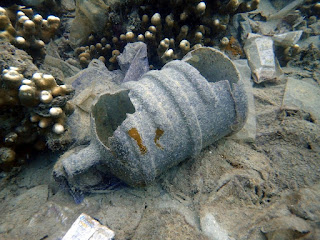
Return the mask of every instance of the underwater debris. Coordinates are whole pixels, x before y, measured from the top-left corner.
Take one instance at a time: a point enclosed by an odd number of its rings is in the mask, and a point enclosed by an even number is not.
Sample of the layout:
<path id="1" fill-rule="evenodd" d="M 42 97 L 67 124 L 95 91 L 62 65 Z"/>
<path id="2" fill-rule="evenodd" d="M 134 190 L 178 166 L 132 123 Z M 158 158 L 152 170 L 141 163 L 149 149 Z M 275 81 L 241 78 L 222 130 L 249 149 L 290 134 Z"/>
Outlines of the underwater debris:
<path id="1" fill-rule="evenodd" d="M 230 136 L 231 139 L 235 139 L 240 140 L 247 142 L 254 142 L 256 138 L 256 119 L 255 102 L 253 94 L 252 84 L 251 77 L 251 70 L 246 59 L 240 59 L 236 60 L 233 60 L 233 62 L 236 66 L 240 73 L 242 83 L 243 81 L 243 86 L 247 96 L 248 102 L 248 110 L 247 119 L 244 126 L 243 127 L 240 131 Z"/>
<path id="2" fill-rule="evenodd" d="M 115 236 L 115 235 L 114 231 L 103 225 L 93 218 L 88 215 L 84 213 L 82 213 L 76 220 L 72 225 L 71 227 L 62 239 L 63 240 L 71 240 L 75 239 L 90 240 L 96 240 L 100 239 L 109 240 L 113 240 Z"/>
<path id="3" fill-rule="evenodd" d="M 256 83 L 260 83 L 266 81 L 275 81 L 279 75 L 279 72 L 276 58 L 275 57 L 273 47 L 274 44 L 272 38 L 268 37 L 250 33 L 245 43 L 244 50 L 248 59 L 249 64 L 252 71 L 253 78 Z"/>
<path id="4" fill-rule="evenodd" d="M 243 88 L 239 73 L 232 61 L 221 52 L 212 48 L 200 48 L 191 52 L 181 61 L 177 60 L 169 62 L 160 70 L 150 71 L 143 75 L 140 80 L 135 82 L 131 81 L 122 84 L 120 88 L 101 94 L 93 105 L 91 116 L 91 144 L 87 147 L 61 158 L 56 165 L 53 173 L 56 181 L 73 181 L 73 188 L 85 188 L 73 180 L 77 175 L 92 171 L 100 164 L 104 165 L 110 173 L 130 185 L 136 186 L 150 183 L 163 172 L 187 158 L 198 155 L 202 149 L 222 137 L 236 132 L 242 128 L 247 116 L 247 98 Z"/>
<path id="5" fill-rule="evenodd" d="M 36 149 L 40 150 L 44 148 L 48 137 L 50 132 L 55 135 L 62 135 L 65 131 L 65 122 L 68 114 L 70 114 L 70 107 L 67 102 L 73 96 L 73 89 L 69 86 L 63 84 L 59 86 L 52 75 L 38 72 L 34 73 L 31 79 L 27 79 L 22 73 L 21 69 L 14 67 L 10 67 L 3 70 L 0 80 L 0 98 L 1 120 L 4 124 L 1 127 L 1 140 L 0 144 L 1 154 L 0 169 L 8 171 L 13 167 L 21 164 L 25 161 L 20 159 L 20 153 L 26 150 L 26 154 L 29 154 L 32 149 Z M 19 159 L 15 157 L 19 155 Z"/>
<path id="6" fill-rule="evenodd" d="M 136 1 L 133 0 L 116 3 L 104 4 L 100 1 L 78 1 L 76 16 L 71 28 L 70 37 L 70 42 L 75 49 L 76 55 L 83 66 L 86 67 L 91 59 L 98 58 L 106 63 L 109 70 L 116 68 L 116 58 L 113 57 L 113 50 L 121 51 L 127 43 L 139 41 L 146 43 L 148 48 L 148 58 L 153 67 L 159 68 L 169 61 L 176 59 L 180 59 L 188 52 L 202 46 L 212 46 L 219 45 L 219 39 L 225 36 L 228 25 L 234 14 L 238 13 L 251 11 L 256 9 L 260 1 L 256 0 L 241 2 L 237 0 L 221 1 L 209 1 L 205 2 L 197 1 Z"/>
<path id="7" fill-rule="evenodd" d="M 147 57 L 147 45 L 141 42 L 137 42 L 135 43 L 128 43 L 124 49 L 123 53 L 118 56 L 117 58 L 120 68 L 125 74 L 125 76 L 122 82 L 132 81 L 136 81 L 141 78 L 141 76 L 149 70 L 149 65 Z"/>

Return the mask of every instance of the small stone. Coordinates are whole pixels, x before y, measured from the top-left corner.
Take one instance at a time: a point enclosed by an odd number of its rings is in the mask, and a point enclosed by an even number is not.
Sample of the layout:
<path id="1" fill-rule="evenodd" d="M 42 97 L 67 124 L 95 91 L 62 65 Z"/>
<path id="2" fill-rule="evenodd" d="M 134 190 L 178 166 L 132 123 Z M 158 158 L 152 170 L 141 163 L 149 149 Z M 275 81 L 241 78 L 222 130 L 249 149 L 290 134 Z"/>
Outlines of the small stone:
<path id="1" fill-rule="evenodd" d="M 275 34 L 272 38 L 275 44 L 279 45 L 283 47 L 289 47 L 297 43 L 299 40 L 303 32 L 302 30 L 298 30 L 300 31 L 295 31 L 279 34 Z"/>
<path id="2" fill-rule="evenodd" d="M 61 0 L 61 6 L 65 9 L 69 11 L 74 11 L 76 7 L 75 2 L 74 0 Z"/>
<path id="3" fill-rule="evenodd" d="M 308 112 L 318 121 L 320 121 L 320 104 L 319 106 L 320 98 L 320 89 L 318 86 L 299 80 L 291 78 L 292 79 L 288 79 L 282 104 L 284 109 L 299 109 Z"/>
<path id="4" fill-rule="evenodd" d="M 303 236 L 311 232 L 311 228 L 309 224 L 305 220 L 294 215 L 284 216 L 276 218 L 273 219 L 269 221 L 263 226 L 261 230 L 266 236 L 268 240 L 279 239 L 293 239 L 298 235 Z"/>
<path id="5" fill-rule="evenodd" d="M 227 232 L 226 231 L 219 223 L 212 213 L 208 212 L 202 212 L 200 218 L 200 222 L 201 228 L 204 233 L 209 239 L 213 239 L 226 240 L 230 239 Z"/>

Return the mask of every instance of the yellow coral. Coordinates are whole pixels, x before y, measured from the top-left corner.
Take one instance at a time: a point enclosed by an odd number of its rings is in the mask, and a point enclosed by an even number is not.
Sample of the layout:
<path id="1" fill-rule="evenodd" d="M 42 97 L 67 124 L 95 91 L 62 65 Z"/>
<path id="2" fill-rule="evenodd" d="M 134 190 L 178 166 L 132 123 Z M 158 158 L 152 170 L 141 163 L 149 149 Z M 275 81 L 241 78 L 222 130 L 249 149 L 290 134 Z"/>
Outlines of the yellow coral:
<path id="1" fill-rule="evenodd" d="M 105 25 L 104 34 L 100 42 L 97 37 L 98 33 L 89 36 L 88 43 L 89 50 L 84 47 L 79 47 L 76 52 L 82 66 L 86 67 L 91 60 L 95 58 L 105 61 L 109 69 L 113 69 L 117 64 L 117 59 L 112 55 L 112 51 L 116 50 L 121 52 L 126 43 L 130 42 L 141 41 L 146 43 L 148 48 L 148 57 L 151 62 L 158 67 L 167 62 L 177 58 L 181 58 L 189 51 L 204 46 L 215 46 L 218 38 L 221 38 L 234 14 L 253 10 L 257 8 L 260 0 L 242 1 L 234 0 L 224 1 L 227 3 L 222 5 L 221 1 L 160 1 L 154 6 L 148 1 L 141 1 L 141 7 L 137 12 L 139 15 L 136 20 L 137 24 L 130 25 L 117 23 L 113 24 L 112 16 Z M 112 12 L 115 16 L 123 14 L 116 9 L 110 8 L 108 13 Z M 161 9 L 174 9 L 170 13 Z M 98 42 L 103 46 L 98 48 Z M 122 32 L 118 28 L 123 26 Z M 166 39 L 170 41 L 168 46 Z M 133 13 L 135 10 L 135 6 L 133 6 Z M 109 61 L 104 60 L 109 59 Z"/>
<path id="2" fill-rule="evenodd" d="M 19 144 L 23 144 L 24 142 L 33 143 L 39 147 L 39 142 L 36 137 L 40 134 L 45 134 L 49 132 L 56 134 L 63 134 L 65 130 L 66 111 L 70 113 L 70 108 L 64 101 L 53 103 L 56 97 L 71 94 L 72 88 L 67 85 L 59 85 L 51 74 L 45 74 L 38 72 L 34 73 L 31 79 L 26 79 L 18 68 L 14 67 L 8 69 L 4 69 L 1 74 L 0 91 L 0 105 L 1 111 L 8 111 L 12 106 L 16 107 L 17 114 L 21 112 L 26 115 L 21 122 L 21 126 L 12 127 L 12 131 L 5 135 L 2 142 L 0 142 L 0 152 L 1 158 L 0 165 L 0 169 L 4 170 L 8 170 L 17 164 L 15 149 Z"/>
<path id="3" fill-rule="evenodd" d="M 60 25 L 60 18 L 53 16 L 48 16 L 47 20 L 43 19 L 42 15 L 37 14 L 33 16 L 33 12 L 32 9 L 26 9 L 21 6 L 17 6 L 16 13 L 14 13 L 13 9 L 7 10 L 4 8 L 0 7 L 0 39 L 6 40 L 14 44 L 18 47 L 27 50 L 36 50 L 42 52 L 46 43 L 50 41 L 54 36 L 56 32 Z M 15 14 L 15 17 L 10 20 L 9 14 L 11 15 Z"/>

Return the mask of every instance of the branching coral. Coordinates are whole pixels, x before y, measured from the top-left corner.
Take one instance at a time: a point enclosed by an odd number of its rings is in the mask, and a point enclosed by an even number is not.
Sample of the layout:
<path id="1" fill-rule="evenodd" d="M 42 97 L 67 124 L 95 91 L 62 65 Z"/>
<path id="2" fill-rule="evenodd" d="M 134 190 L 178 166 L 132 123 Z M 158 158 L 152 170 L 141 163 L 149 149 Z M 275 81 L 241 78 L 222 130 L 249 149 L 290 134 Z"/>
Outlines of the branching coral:
<path id="1" fill-rule="evenodd" d="M 47 19 L 43 19 L 42 15 L 34 14 L 32 9 L 14 5 L 14 6 L 7 9 L 0 7 L 0 39 L 6 40 L 20 48 L 25 50 L 32 55 L 44 55 L 44 49 L 45 43 L 48 43 L 54 36 L 59 27 L 60 23 L 60 18 L 50 15 Z"/>
<path id="2" fill-rule="evenodd" d="M 224 1 L 201 1 L 191 0 L 169 1 L 171 0 L 161 1 L 147 0 L 135 1 L 131 0 L 119 5 L 105 7 L 106 13 L 109 17 L 103 28 L 100 32 L 92 32 L 92 35 L 87 39 L 88 46 L 81 47 L 77 48 L 75 52 L 83 66 L 87 66 L 90 60 L 94 58 L 99 58 L 105 61 L 107 66 L 113 70 L 116 64 L 113 50 L 121 51 L 127 42 L 142 41 L 148 44 L 148 56 L 151 63 L 158 67 L 173 59 L 179 59 L 185 55 L 190 50 L 203 46 L 214 46 L 219 45 L 219 40 L 224 37 L 225 32 L 232 16 L 237 13 L 255 10 L 258 6 L 260 0 L 245 1 L 232 0 Z M 121 19 L 132 19 L 129 21 L 121 21 Z"/>
<path id="3" fill-rule="evenodd" d="M 38 149 L 44 146 L 46 138 L 49 133 L 53 133 L 57 135 L 63 134 L 65 130 L 65 126 L 66 115 L 70 113 L 70 107 L 67 102 L 73 96 L 73 90 L 70 86 L 57 84 L 55 79 L 52 75 L 35 72 L 31 79 L 26 79 L 19 69 L 15 67 L 11 67 L 2 71 L 0 82 L 0 110 L 1 108 L 0 120 L 4 123 L 1 129 L 0 154 L 1 158 L 0 163 L 0 169 L 5 170 L 9 170 L 14 166 L 21 164 L 24 161 L 21 161 L 23 153 L 30 151 L 25 150 L 34 148 Z"/>

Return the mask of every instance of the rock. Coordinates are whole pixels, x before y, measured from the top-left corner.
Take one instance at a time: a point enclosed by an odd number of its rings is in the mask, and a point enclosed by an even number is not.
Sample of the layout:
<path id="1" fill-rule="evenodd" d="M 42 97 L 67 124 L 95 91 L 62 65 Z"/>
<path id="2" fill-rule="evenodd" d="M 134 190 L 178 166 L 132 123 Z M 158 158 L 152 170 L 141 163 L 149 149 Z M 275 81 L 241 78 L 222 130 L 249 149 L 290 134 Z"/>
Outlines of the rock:
<path id="1" fill-rule="evenodd" d="M 296 29 L 300 24 L 305 25 L 304 18 L 301 13 L 300 11 L 294 11 L 283 17 L 282 22 L 283 24 L 288 25 L 289 25 L 291 29 Z M 289 28 L 287 27 L 286 27 L 287 29 Z"/>
<path id="2" fill-rule="evenodd" d="M 21 188 L 25 188 L 30 189 L 36 186 L 41 185 L 46 185 L 44 184 L 50 185 L 53 179 L 49 177 L 48 178 L 47 172 L 52 170 L 53 164 L 57 159 L 58 158 L 55 154 L 50 152 L 51 153 L 49 153 L 45 155 L 38 155 L 29 163 L 28 164 L 28 168 L 23 169 L 20 173 L 16 178 L 17 185 Z"/>
<path id="3" fill-rule="evenodd" d="M 320 104 L 319 106 L 320 98 L 320 88 L 316 85 L 311 84 L 303 81 L 290 78 L 287 82 L 285 93 L 283 98 L 283 102 L 282 107 L 286 109 L 299 109 L 310 113 L 315 120 L 320 121 Z"/>
<path id="4" fill-rule="evenodd" d="M 37 212 L 42 205 L 47 201 L 48 193 L 48 185 L 39 185 L 37 186 L 32 188 L 27 191 L 23 194 L 22 194 L 18 197 L 10 204 L 9 208 L 13 215 L 14 214 L 23 215 L 28 218 L 27 214 L 22 214 L 22 212 L 27 213 L 28 213 L 29 216 Z"/>
<path id="5" fill-rule="evenodd" d="M 261 11 L 262 16 L 266 17 L 277 12 L 278 11 L 272 3 L 274 1 L 260 1 L 259 6 L 257 10 L 255 10 L 255 12 L 259 12 L 260 13 Z"/>
<path id="6" fill-rule="evenodd" d="M 61 4 L 62 8 L 68 11 L 74 11 L 76 7 L 75 2 L 75 0 L 61 0 Z"/>
<path id="7" fill-rule="evenodd" d="M 276 44 L 283 47 L 290 47 L 298 42 L 303 32 L 304 31 L 300 30 L 298 31 L 294 31 L 280 34 L 276 34 L 272 36 L 272 38 L 275 44 Z"/>
<path id="8" fill-rule="evenodd" d="M 43 204 L 47 201 L 48 195 L 48 185 L 39 185 L 28 190 L 22 194 L 18 196 L 11 201 L 4 205 L 0 206 L 1 215 L 3 216 L 0 220 L 0 232 L 5 229 L 6 232 L 10 232 L 11 236 L 15 234 L 20 231 L 16 226 L 17 225 L 25 224 L 25 222 L 29 221 L 39 210 Z M 12 220 L 12 219 L 14 219 L 14 224 Z M 11 219 L 11 221 L 7 220 Z"/>
<path id="9" fill-rule="evenodd" d="M 320 35 L 320 22 L 318 19 L 318 21 L 314 23 L 309 26 L 313 31 L 313 35 L 317 35 L 316 36 Z"/>
<path id="10" fill-rule="evenodd" d="M 124 76 L 124 74 L 119 71 L 109 71 L 106 67 L 104 63 L 97 59 L 93 59 L 90 63 L 86 69 L 84 69 L 77 74 L 69 78 L 65 79 L 65 83 L 73 85 L 72 86 L 75 90 L 75 94 L 74 99 L 76 105 L 82 101 L 75 100 L 82 92 L 88 88 L 90 88 L 94 95 L 98 95 L 103 92 L 111 89 L 116 86 L 115 82 L 121 82 Z"/>
<path id="11" fill-rule="evenodd" d="M 288 196 L 287 197 L 289 204 L 288 206 L 291 212 L 303 219 L 304 219 L 316 222 L 320 222 L 320 184 L 317 184 L 309 188 L 303 188 L 298 191 L 293 193 Z"/>
<path id="12" fill-rule="evenodd" d="M 301 39 L 298 43 L 301 49 L 309 48 L 307 47 L 312 44 L 314 46 L 318 46 L 316 47 L 320 48 L 320 45 L 319 36 L 312 36 L 308 37 L 309 38 L 303 40 L 302 42 Z"/>
<path id="13" fill-rule="evenodd" d="M 145 202 L 148 197 L 146 197 L 146 189 L 140 189 L 145 195 L 142 197 L 137 196 L 139 191 L 140 190 L 134 189 L 123 188 L 123 189 L 116 191 L 111 191 L 107 194 L 108 198 L 102 197 L 102 203 L 100 208 L 96 215 L 91 215 L 97 218 L 103 224 L 115 231 L 117 239 L 122 240 L 127 239 L 131 239 L 135 232 L 138 227 L 145 212 L 146 204 Z"/>
<path id="14" fill-rule="evenodd" d="M 192 184 L 192 191 L 203 194 L 199 201 L 199 214 L 201 227 L 202 231 L 207 230 L 204 234 L 211 239 L 219 239 L 214 237 L 213 230 L 219 232 L 221 239 L 244 239 L 261 240 L 265 239 L 256 225 L 258 223 L 257 218 L 253 218 L 259 211 L 259 217 L 263 218 L 265 214 L 260 214 L 262 209 L 261 205 L 268 201 L 268 197 L 272 190 L 268 184 L 269 175 L 271 170 L 268 159 L 262 154 L 251 149 L 245 144 L 239 144 L 232 140 L 228 140 L 219 142 L 216 147 L 212 146 L 200 159 L 196 159 L 197 164 L 190 170 L 192 177 L 186 180 Z"/>
<path id="15" fill-rule="evenodd" d="M 152 209 L 148 210 L 148 209 L 144 212 L 144 216 L 137 228 L 132 240 L 149 239 L 157 240 L 164 239 L 193 239 L 206 240 L 206 237 L 201 234 L 199 230 L 194 227 L 187 222 L 183 215 L 173 210 L 168 209 L 156 210 Z"/>
<path id="16" fill-rule="evenodd" d="M 0 71 L 11 66 L 19 68 L 23 74 L 26 78 L 31 78 L 34 72 L 38 71 L 38 68 L 34 65 L 32 61 L 32 57 L 25 52 L 25 51 L 18 49 L 14 46 L 9 43 L 5 42 L 0 42 Z"/>
<path id="17" fill-rule="evenodd" d="M 276 218 L 272 219 L 265 224 L 262 228 L 261 230 L 266 236 L 268 240 L 276 240 L 280 239 L 285 240 L 298 239 L 310 233 L 311 229 L 310 225 L 303 219 L 295 216 L 294 215 L 290 215 L 288 216 L 283 216 Z"/>
<path id="18" fill-rule="evenodd" d="M 47 54 L 44 60 L 44 64 L 48 65 L 49 66 L 57 68 L 62 71 L 63 74 L 65 78 L 71 77 L 75 75 L 79 72 L 80 72 L 80 69 L 58 58 L 53 57 Z"/>
<path id="19" fill-rule="evenodd" d="M 200 222 L 201 228 L 204 234 L 211 240 L 229 240 L 234 239 L 229 237 L 227 232 L 217 221 L 213 214 L 207 211 L 202 211 L 200 217 Z"/>
<path id="20" fill-rule="evenodd" d="M 196 160 L 201 162 L 190 170 L 192 173 L 189 181 L 192 187 L 195 192 L 201 191 L 208 192 L 219 192 L 233 195 L 233 198 L 229 197 L 232 203 L 246 199 L 246 204 L 255 204 L 263 200 L 262 191 L 267 195 L 270 190 L 265 184 L 269 177 L 270 171 L 270 167 L 269 160 L 262 154 L 251 149 L 246 145 L 237 143 L 233 140 L 229 140 L 225 141 L 220 141 L 216 147 L 212 147 L 199 159 Z M 237 188 L 238 185 L 242 186 Z M 175 175 L 180 176 L 177 173 Z"/>
<path id="21" fill-rule="evenodd" d="M 293 114 L 296 116 L 291 118 L 285 117 L 287 118 L 282 119 L 282 128 L 279 132 L 283 137 L 285 141 L 297 147 L 314 150 L 312 151 L 320 152 L 320 125 L 315 123 L 312 114 L 310 117 L 310 113 L 300 110 L 299 111 L 286 109 L 285 111 L 288 115 Z M 312 161 L 308 161 L 310 166 Z M 312 174 L 308 174 L 308 177 L 312 176 Z M 297 156 L 295 160 L 299 159 Z"/>
<path id="22" fill-rule="evenodd" d="M 249 33 L 252 33 L 252 30 L 250 25 L 250 21 L 253 21 L 249 19 L 247 13 L 239 13 L 234 15 L 232 20 L 233 24 L 232 29 L 231 27 L 232 35 L 235 36 L 240 36 L 240 38 L 243 42 L 244 41 Z"/>
<path id="23" fill-rule="evenodd" d="M 22 0 L 22 3 L 28 6 L 35 6 L 35 7 L 43 3 L 45 0 Z"/>
<path id="24" fill-rule="evenodd" d="M 105 27 L 105 26 L 108 21 L 109 13 L 108 15 L 109 10 L 107 5 L 101 0 L 76 0 L 76 16 L 71 26 L 70 33 L 70 42 L 73 47 L 79 46 L 85 43 L 88 37 L 91 32 L 101 33 Z"/>
<path id="25" fill-rule="evenodd" d="M 300 145 L 296 146 L 290 145 L 290 141 L 288 145 L 275 144 L 267 148 L 268 155 L 271 160 L 271 163 L 274 169 L 270 179 L 273 183 L 277 185 L 279 189 L 285 189 L 293 185 L 296 185 L 300 187 L 305 187 L 313 185 L 319 181 L 320 176 L 320 172 L 319 153 L 314 150 L 310 150 L 310 147 L 308 148 Z M 279 132 L 282 136 L 283 133 L 280 130 Z M 305 134 L 302 131 L 301 134 Z"/>
<path id="26" fill-rule="evenodd" d="M 61 191 L 54 196 L 56 200 L 50 201 L 50 200 L 40 206 L 38 212 L 29 219 L 27 223 L 24 223 L 23 234 L 23 238 L 30 239 L 40 239 L 46 236 L 49 236 L 49 239 L 61 239 L 82 211 L 79 209 L 79 205 L 72 204 L 72 199 L 68 199 L 69 195 L 64 195 L 63 199 L 59 203 L 57 200 L 58 195 L 62 195 Z M 49 228 L 46 226 L 52 226 Z"/>

